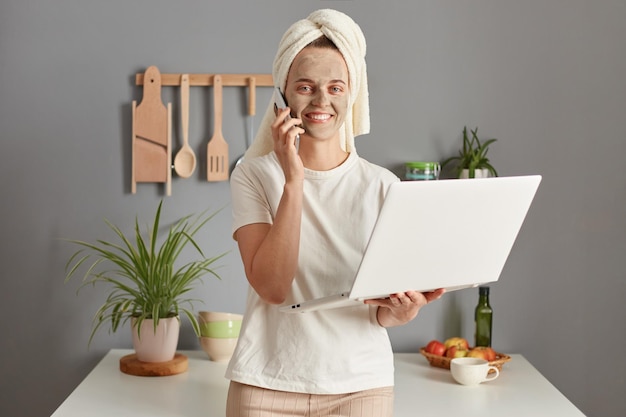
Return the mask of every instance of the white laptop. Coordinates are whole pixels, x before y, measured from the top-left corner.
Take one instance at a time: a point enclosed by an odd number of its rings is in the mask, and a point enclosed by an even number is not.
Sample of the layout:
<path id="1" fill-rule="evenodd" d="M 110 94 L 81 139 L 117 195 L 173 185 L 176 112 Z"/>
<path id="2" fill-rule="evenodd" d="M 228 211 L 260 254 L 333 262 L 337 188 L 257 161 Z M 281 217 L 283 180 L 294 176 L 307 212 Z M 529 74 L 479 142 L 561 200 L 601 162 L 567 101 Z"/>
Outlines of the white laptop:
<path id="1" fill-rule="evenodd" d="M 345 292 L 313 300 L 305 300 L 279 307 L 281 311 L 294 313 L 356 305 L 367 299 L 387 297 L 391 294 L 413 290 L 424 292 L 444 287 L 447 291 L 473 287 L 498 280 L 541 180 L 541 175 L 429 181 L 408 181 L 393 183 L 389 189 L 351 289 L 346 287 Z"/>

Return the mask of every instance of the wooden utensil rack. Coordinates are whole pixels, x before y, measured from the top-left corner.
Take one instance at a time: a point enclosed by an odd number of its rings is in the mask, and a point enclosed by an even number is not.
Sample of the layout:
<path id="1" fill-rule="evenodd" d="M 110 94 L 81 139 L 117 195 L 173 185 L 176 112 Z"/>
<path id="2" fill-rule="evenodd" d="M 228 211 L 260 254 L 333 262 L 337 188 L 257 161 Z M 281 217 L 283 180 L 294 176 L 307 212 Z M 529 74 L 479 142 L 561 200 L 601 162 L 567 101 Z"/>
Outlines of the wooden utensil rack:
<path id="1" fill-rule="evenodd" d="M 251 79 L 257 86 L 270 87 L 273 86 L 272 74 L 219 74 L 222 78 L 222 82 L 223 86 L 250 86 Z M 189 73 L 189 86 L 213 86 L 213 79 L 216 74 L 193 74 Z M 161 76 L 161 86 L 181 86 L 180 82 L 182 73 L 163 73 Z M 136 73 L 136 85 L 143 85 L 144 81 L 144 73 Z"/>
<path id="2" fill-rule="evenodd" d="M 144 98 L 139 106 L 133 100 L 133 121 L 132 125 L 133 155 L 132 178 L 131 192 L 135 194 L 137 182 L 156 182 L 165 183 L 167 196 L 171 195 L 172 148 L 171 139 L 172 114 L 171 103 L 166 106 L 162 103 L 160 90 L 162 86 L 181 86 L 182 75 L 187 75 L 189 86 L 209 87 L 214 85 L 214 80 L 217 74 L 221 80 L 221 86 L 248 87 L 248 115 L 252 117 L 255 113 L 255 90 L 257 86 L 264 87 L 274 87 L 272 74 L 222 74 L 160 73 L 156 66 L 151 66 L 143 73 L 137 73 L 135 77 L 135 85 L 144 87 Z M 229 175 L 215 176 L 208 172 L 208 181 L 215 181 L 227 179 Z M 224 161 L 228 164 L 227 147 L 222 153 L 226 155 Z M 144 86 L 144 80 L 149 75 L 151 82 Z M 146 103 L 139 113 L 138 108 L 144 104 L 144 99 Z"/>

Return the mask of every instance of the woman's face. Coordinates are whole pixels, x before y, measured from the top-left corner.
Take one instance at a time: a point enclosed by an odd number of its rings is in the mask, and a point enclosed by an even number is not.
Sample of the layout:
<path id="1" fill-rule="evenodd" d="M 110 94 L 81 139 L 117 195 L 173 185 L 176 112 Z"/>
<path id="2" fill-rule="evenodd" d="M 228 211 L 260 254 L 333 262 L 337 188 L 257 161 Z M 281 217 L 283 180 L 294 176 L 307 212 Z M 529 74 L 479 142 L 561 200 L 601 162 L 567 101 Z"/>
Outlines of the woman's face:
<path id="1" fill-rule="evenodd" d="M 348 69 L 341 53 L 335 49 L 311 47 L 306 47 L 295 57 L 288 74 L 285 92 L 286 99 L 293 115 L 301 119 L 306 136 L 321 140 L 339 139 L 339 130 L 345 120 L 348 109 L 350 92 Z"/>

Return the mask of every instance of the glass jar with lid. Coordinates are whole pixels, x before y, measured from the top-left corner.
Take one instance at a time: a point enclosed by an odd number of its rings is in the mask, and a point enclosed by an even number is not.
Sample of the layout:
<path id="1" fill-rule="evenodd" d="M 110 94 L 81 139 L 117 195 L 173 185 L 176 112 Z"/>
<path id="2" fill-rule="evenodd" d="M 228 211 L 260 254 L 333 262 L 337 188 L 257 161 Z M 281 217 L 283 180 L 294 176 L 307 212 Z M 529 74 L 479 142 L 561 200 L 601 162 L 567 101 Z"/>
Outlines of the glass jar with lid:
<path id="1" fill-rule="evenodd" d="M 439 162 L 413 161 L 415 162 L 405 162 L 405 179 L 410 181 L 421 180 L 438 180 L 441 168 Z"/>

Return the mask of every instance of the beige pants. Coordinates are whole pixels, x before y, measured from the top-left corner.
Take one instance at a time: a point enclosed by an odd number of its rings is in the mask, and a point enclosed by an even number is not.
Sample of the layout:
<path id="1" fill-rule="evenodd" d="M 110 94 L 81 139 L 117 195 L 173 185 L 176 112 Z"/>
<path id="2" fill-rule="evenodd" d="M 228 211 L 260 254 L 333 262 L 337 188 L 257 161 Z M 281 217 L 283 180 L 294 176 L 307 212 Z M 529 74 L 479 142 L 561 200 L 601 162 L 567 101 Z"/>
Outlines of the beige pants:
<path id="1" fill-rule="evenodd" d="M 296 416 L 309 417 L 392 417 L 393 411 L 393 387 L 387 387 L 362 391 L 354 393 L 334 395 L 316 395 L 278 391 L 246 385 L 231 381 L 227 400 L 226 417 L 292 417 Z"/>

